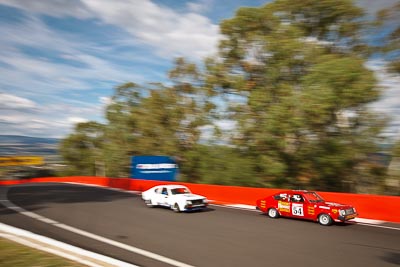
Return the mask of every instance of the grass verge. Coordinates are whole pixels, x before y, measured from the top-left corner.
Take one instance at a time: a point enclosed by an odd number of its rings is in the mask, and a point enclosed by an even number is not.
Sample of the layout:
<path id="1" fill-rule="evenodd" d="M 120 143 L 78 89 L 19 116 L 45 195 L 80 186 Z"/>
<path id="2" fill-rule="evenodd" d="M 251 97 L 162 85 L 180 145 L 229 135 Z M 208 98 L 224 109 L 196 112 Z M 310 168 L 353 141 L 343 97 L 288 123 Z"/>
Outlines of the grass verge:
<path id="1" fill-rule="evenodd" d="M 28 266 L 35 267 L 82 267 L 86 265 L 79 264 L 69 260 L 46 252 L 31 248 L 9 240 L 4 238 L 0 238 L 0 266 L 5 267 L 24 267 Z"/>

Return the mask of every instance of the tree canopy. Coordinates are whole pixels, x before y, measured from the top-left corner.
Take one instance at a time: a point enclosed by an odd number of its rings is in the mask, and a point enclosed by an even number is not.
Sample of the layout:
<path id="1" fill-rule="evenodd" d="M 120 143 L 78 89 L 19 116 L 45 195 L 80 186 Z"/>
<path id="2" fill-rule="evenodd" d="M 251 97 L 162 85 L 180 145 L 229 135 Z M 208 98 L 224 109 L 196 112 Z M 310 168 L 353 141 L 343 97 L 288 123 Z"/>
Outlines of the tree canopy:
<path id="1" fill-rule="evenodd" d="M 385 53 L 389 62 L 388 66 L 388 70 L 396 74 L 400 74 L 400 53 L 399 55 L 400 47 L 400 2 L 398 2 L 391 7 L 380 10 L 377 15 L 377 25 L 376 29 L 379 31 L 385 30 L 385 28 L 389 30 L 389 34 L 383 35 L 381 42 L 383 43 L 379 46 L 381 52 Z"/>

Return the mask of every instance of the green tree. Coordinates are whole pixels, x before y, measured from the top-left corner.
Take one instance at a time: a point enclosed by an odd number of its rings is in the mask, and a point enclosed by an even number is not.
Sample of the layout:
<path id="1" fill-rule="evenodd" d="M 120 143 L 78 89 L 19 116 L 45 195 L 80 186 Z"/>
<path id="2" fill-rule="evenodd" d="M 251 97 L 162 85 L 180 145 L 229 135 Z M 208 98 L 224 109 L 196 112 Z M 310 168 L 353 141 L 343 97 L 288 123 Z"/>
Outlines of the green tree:
<path id="1" fill-rule="evenodd" d="M 342 182 L 349 179 L 353 180 L 358 165 L 366 159 L 366 154 L 375 150 L 374 141 L 381 126 L 365 106 L 378 98 L 379 92 L 372 72 L 365 68 L 365 50 L 360 48 L 366 46 L 359 37 L 359 33 L 363 26 L 360 19 L 364 12 L 350 1 L 311 0 L 304 1 L 279 0 L 259 8 L 242 8 L 238 10 L 235 17 L 222 22 L 221 31 L 224 37 L 220 44 L 220 60 L 209 60 L 206 68 L 209 72 L 207 81 L 214 94 L 235 94 L 242 97 L 232 105 L 228 113 L 237 123 L 237 131 L 233 139 L 233 144 L 246 152 L 246 156 L 254 160 L 260 184 L 277 186 L 310 187 L 327 190 L 342 190 Z"/>
<path id="2" fill-rule="evenodd" d="M 133 83 L 125 83 L 116 88 L 106 112 L 107 125 L 98 125 L 96 139 L 96 150 L 82 145 L 94 136 L 86 131 L 91 127 L 76 130 L 63 143 L 64 155 L 73 167 L 72 171 L 93 172 L 93 161 L 101 150 L 108 176 L 125 178 L 129 173 L 129 157 L 136 155 L 165 155 L 174 156 L 180 164 L 181 180 L 193 182 L 258 186 L 305 188 L 340 191 L 357 189 L 364 185 L 363 174 L 378 181 L 381 174 L 371 169 L 367 163 L 369 154 L 377 151 L 376 142 L 386 121 L 383 117 L 368 110 L 368 104 L 378 99 L 380 92 L 373 74 L 365 65 L 370 49 L 361 37 L 368 24 L 363 22 L 363 11 L 348 0 L 278 0 L 257 8 L 240 8 L 233 18 L 223 21 L 220 26 L 223 37 L 219 45 L 218 55 L 205 59 L 204 64 L 201 68 L 183 58 L 176 59 L 170 73 L 168 86 L 160 83 L 151 83 L 144 86 Z M 222 119 L 232 125 L 231 131 L 218 126 Z"/>
<path id="3" fill-rule="evenodd" d="M 137 145 L 139 141 L 136 134 L 137 122 L 132 118 L 131 114 L 140 106 L 143 99 L 147 93 L 148 89 L 132 82 L 128 82 L 120 85 L 115 88 L 114 93 L 111 98 L 111 103 L 107 106 L 105 115 L 107 120 L 107 123 L 105 129 L 105 138 L 103 147 L 107 169 L 106 175 L 112 177 L 129 177 L 130 173 L 130 156 L 138 152 Z"/>
<path id="4" fill-rule="evenodd" d="M 104 141 L 104 125 L 94 122 L 78 123 L 75 128 L 75 132 L 62 140 L 59 150 L 68 167 L 65 171 L 65 175 L 75 175 L 100 176 L 104 176 L 105 172 L 104 157 L 102 153 L 102 149 Z"/>
<path id="5" fill-rule="evenodd" d="M 394 144 L 392 148 L 391 155 L 390 163 L 388 169 L 388 178 L 385 182 L 385 193 L 396 195 L 400 196 L 400 140 L 397 140 Z"/>
<path id="6" fill-rule="evenodd" d="M 187 62 L 180 58 L 176 60 L 174 68 L 169 73 L 173 85 L 169 87 L 159 83 L 152 83 L 147 86 L 140 86 L 134 83 L 127 83 L 116 87 L 111 104 L 107 107 L 106 116 L 108 122 L 105 132 L 106 141 L 104 148 L 108 166 L 107 174 L 111 176 L 124 177 L 129 176 L 130 157 L 136 155 L 165 155 L 174 156 L 179 161 L 184 160 L 186 151 L 190 150 L 195 148 L 201 133 L 200 129 L 205 123 L 204 110 L 211 106 L 205 99 L 196 84 L 199 76 L 195 65 Z"/>
<path id="7" fill-rule="evenodd" d="M 395 157 L 400 157 L 400 140 L 398 140 L 395 144 L 393 148 L 392 155 Z"/>
<path id="8" fill-rule="evenodd" d="M 399 53 L 400 47 L 400 19 L 399 21 L 400 13 L 400 0 L 396 4 L 389 8 L 381 10 L 377 13 L 376 30 L 382 32 L 382 31 L 387 32 L 389 29 L 389 33 L 385 34 L 382 39 L 383 47 L 379 46 L 381 52 L 387 53 L 388 66 L 388 70 L 393 73 L 400 74 L 400 57 Z"/>

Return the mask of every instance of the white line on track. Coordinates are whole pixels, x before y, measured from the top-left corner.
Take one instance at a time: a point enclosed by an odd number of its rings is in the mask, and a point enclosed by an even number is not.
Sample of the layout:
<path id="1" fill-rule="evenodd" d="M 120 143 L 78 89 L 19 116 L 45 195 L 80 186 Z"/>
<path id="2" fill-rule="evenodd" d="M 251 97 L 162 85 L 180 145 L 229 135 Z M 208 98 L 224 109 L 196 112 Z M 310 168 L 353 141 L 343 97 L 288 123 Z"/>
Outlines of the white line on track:
<path id="1" fill-rule="evenodd" d="M 116 241 L 87 232 L 83 230 L 70 226 L 60 223 L 37 214 L 32 212 L 27 211 L 20 207 L 16 206 L 12 203 L 6 199 L 5 201 L 4 199 L 0 200 L 0 204 L 1 203 L 9 208 L 27 216 L 63 229 L 69 231 L 97 240 L 101 242 L 121 248 L 134 253 L 178 267 L 193 267 L 193 266 L 154 253 L 138 248 Z M 234 204 L 222 205 L 212 204 L 210 205 L 226 208 L 232 209 L 236 209 L 259 212 L 249 205 Z M 400 231 L 400 228 L 386 226 L 359 222 L 355 222 L 356 225 L 359 225 L 371 227 L 381 228 Z M 83 186 L 87 186 L 100 187 L 105 189 L 117 191 L 134 194 L 138 194 L 140 192 L 135 192 L 122 189 L 117 189 L 94 185 L 90 185 L 75 183 Z"/>
<path id="2" fill-rule="evenodd" d="M 58 222 L 35 213 L 26 210 L 14 204 L 8 200 L 1 200 L 0 203 L 10 209 L 14 210 L 19 213 L 32 218 L 54 226 L 77 234 L 111 245 L 146 257 L 178 267 L 193 267 L 193 266 L 161 255 L 132 246 L 100 236 L 94 234 L 71 226 Z"/>
<path id="3" fill-rule="evenodd" d="M 116 266 L 123 267 L 138 267 L 138 266 L 96 253 L 77 247 L 43 236 L 35 234 L 31 232 L 8 225 L 0 223 L 0 237 L 6 238 L 18 243 L 57 255 L 83 264 L 92 267 Z"/>
<path id="4" fill-rule="evenodd" d="M 354 224 L 359 225 L 367 226 L 371 227 L 382 228 L 387 229 L 400 231 L 400 228 L 386 226 L 380 225 L 374 225 L 363 223 L 357 223 L 357 222 Z"/>

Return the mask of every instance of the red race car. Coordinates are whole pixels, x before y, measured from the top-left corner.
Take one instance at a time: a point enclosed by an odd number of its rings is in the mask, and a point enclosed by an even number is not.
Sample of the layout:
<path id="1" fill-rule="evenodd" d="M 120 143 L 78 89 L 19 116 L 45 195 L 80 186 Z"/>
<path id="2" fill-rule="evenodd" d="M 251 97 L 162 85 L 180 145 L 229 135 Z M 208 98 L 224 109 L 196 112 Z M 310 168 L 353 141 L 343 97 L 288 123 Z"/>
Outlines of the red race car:
<path id="1" fill-rule="evenodd" d="M 288 190 L 257 200 L 256 203 L 256 208 L 265 213 L 272 218 L 277 218 L 280 216 L 284 217 L 299 218 L 309 220 L 316 221 L 325 226 L 330 225 L 334 222 L 344 222 L 348 220 L 353 219 L 357 216 L 356 209 L 352 206 L 329 202 L 326 201 L 314 191 L 296 190 Z"/>

